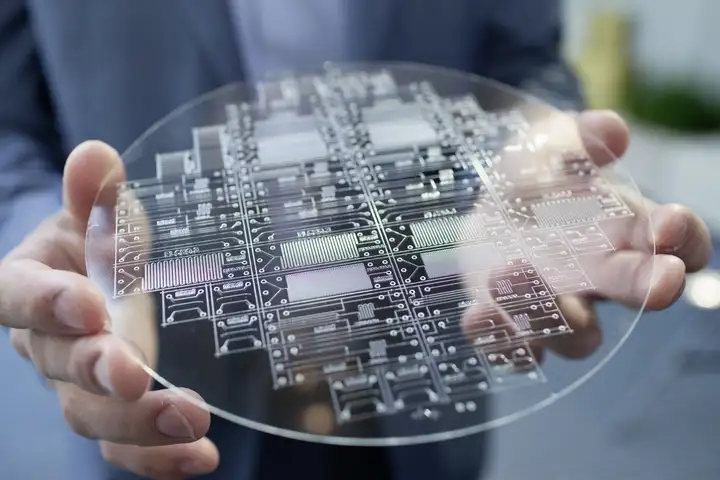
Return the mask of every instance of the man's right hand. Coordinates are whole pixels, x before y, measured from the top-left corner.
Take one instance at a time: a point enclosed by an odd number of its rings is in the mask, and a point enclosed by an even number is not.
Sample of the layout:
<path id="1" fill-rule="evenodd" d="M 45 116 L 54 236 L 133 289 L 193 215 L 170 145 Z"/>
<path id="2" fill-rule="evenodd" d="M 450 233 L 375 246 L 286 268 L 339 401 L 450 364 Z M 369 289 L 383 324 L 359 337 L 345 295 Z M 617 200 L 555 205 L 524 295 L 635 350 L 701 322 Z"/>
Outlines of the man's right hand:
<path id="1" fill-rule="evenodd" d="M 85 261 L 85 241 L 89 215 L 100 189 L 111 172 L 122 170 L 122 162 L 116 151 L 101 142 L 85 142 L 71 153 L 64 172 L 64 202 L 62 211 L 43 223 L 0 263 L 0 325 L 9 327 L 13 345 L 19 354 L 28 359 L 56 391 L 65 417 L 73 430 L 82 436 L 99 440 L 102 454 L 110 463 L 139 475 L 154 478 L 185 478 L 210 472 L 217 467 L 219 456 L 215 447 L 205 436 L 210 424 L 209 412 L 170 390 L 149 391 L 150 377 L 136 358 L 147 355 L 135 345 L 104 330 L 108 317 L 103 295 L 87 277 Z"/>

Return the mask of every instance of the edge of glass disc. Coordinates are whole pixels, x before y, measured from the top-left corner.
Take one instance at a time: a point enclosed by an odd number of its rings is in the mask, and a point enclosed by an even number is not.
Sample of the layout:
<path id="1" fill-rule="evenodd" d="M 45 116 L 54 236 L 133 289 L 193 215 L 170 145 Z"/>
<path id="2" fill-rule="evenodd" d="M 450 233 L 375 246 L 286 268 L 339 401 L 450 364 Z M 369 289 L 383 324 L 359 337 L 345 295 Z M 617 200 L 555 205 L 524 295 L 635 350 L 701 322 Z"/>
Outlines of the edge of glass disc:
<path id="1" fill-rule="evenodd" d="M 631 335 L 645 309 L 654 284 L 656 273 L 656 240 L 651 216 L 647 214 L 646 219 L 651 232 L 651 241 L 653 256 L 650 285 L 641 304 L 626 331 L 622 333 L 615 345 L 586 372 L 543 400 L 508 415 L 454 430 L 406 437 L 348 437 L 310 433 L 273 426 L 246 418 L 216 407 L 184 392 L 183 388 L 167 380 L 140 358 L 134 358 L 153 380 L 190 402 L 225 420 L 260 432 L 296 440 L 330 445 L 375 447 L 413 445 L 445 441 L 472 435 L 507 425 L 546 408 L 584 384 L 613 358 Z M 527 92 L 478 74 L 441 66 L 410 62 L 341 62 L 332 64 L 344 69 L 360 70 L 377 69 L 386 69 L 392 72 L 397 70 L 443 73 L 465 78 L 469 83 L 484 84 L 513 95 L 520 101 L 541 105 L 549 111 L 554 111 L 564 115 L 572 115 Z M 233 82 L 202 94 L 176 108 L 154 123 L 123 151 L 120 156 L 124 161 L 151 136 L 170 121 L 214 98 L 237 89 L 251 90 L 254 84 L 246 82 Z M 641 210 L 648 213 L 647 202 L 633 177 L 628 174 L 626 181 L 641 197 Z M 586 136 L 599 143 L 612 159 L 604 168 L 612 168 L 620 160 L 594 135 Z M 85 260 L 88 261 L 88 246 L 90 242 L 89 227 L 86 236 Z M 306 73 L 299 70 L 296 74 Z M 89 273 L 89 278 L 94 281 Z"/>

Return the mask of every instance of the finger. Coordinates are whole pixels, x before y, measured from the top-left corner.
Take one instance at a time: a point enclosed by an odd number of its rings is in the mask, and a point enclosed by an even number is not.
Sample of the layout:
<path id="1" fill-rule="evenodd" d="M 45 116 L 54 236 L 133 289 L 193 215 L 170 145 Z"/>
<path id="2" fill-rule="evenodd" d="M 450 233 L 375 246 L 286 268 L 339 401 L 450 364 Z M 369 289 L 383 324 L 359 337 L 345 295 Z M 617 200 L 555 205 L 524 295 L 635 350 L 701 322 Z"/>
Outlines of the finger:
<path id="1" fill-rule="evenodd" d="M 627 124 L 617 113 L 607 110 L 593 110 L 580 113 L 577 118 L 577 127 L 582 142 L 588 155 L 597 166 L 606 166 L 624 155 L 629 145 L 629 130 Z"/>
<path id="2" fill-rule="evenodd" d="M 98 201 L 107 206 L 106 210 L 114 211 L 116 184 L 124 179 L 124 170 L 122 162 L 116 151 L 102 142 L 90 141 L 80 145 L 71 152 L 66 163 L 63 180 L 63 210 L 57 215 L 47 220 L 13 251 L 9 256 L 17 258 L 30 258 L 57 269 L 66 269 L 85 274 L 85 259 L 83 252 L 89 220 L 94 204 Z M 108 214 L 102 217 L 113 220 L 110 226 L 114 228 L 114 215 Z"/>
<path id="3" fill-rule="evenodd" d="M 64 207 L 80 222 L 86 224 L 94 204 L 99 199 L 108 199 L 112 204 L 115 199 L 113 191 L 116 183 L 124 178 L 124 172 L 122 160 L 116 150 L 101 141 L 87 141 L 77 146 L 70 154 L 65 166 L 63 181 Z M 98 196 L 102 193 L 102 198 Z"/>
<path id="4" fill-rule="evenodd" d="M 98 332 L 103 328 L 106 318 L 104 298 L 87 278 L 72 272 L 55 270 L 33 260 L 17 260 L 3 263 L 0 267 L 0 324 L 12 328 L 33 329 L 49 333 L 57 333 L 78 335 Z"/>
<path id="5" fill-rule="evenodd" d="M 100 442 L 101 452 L 106 461 L 119 468 L 143 477 L 160 480 L 191 477 L 210 473 L 216 469 L 219 463 L 219 453 L 215 445 L 205 437 L 195 442 L 186 444 L 155 447 L 140 447 L 132 445 L 124 445 L 105 442 Z"/>
<path id="6" fill-rule="evenodd" d="M 132 189 L 126 189 L 117 183 L 125 180 L 125 171 L 121 169 L 110 172 L 91 212 L 91 227 L 87 231 L 85 249 L 88 276 L 105 296 L 110 320 L 107 326 L 112 332 L 140 349 L 143 354 L 140 359 L 153 369 L 158 357 L 157 328 L 158 324 L 156 299 L 151 292 L 144 292 L 142 286 L 143 271 L 138 253 L 150 249 L 152 240 L 148 216 Z"/>
<path id="7" fill-rule="evenodd" d="M 500 343 L 513 339 L 519 331 L 516 326 L 509 318 L 507 313 L 503 311 L 501 306 L 494 303 L 486 303 L 483 305 L 476 303 L 465 310 L 462 315 L 460 321 L 460 326 L 465 337 L 472 345 L 481 346 L 485 344 Z"/>
<path id="8" fill-rule="evenodd" d="M 562 112 L 553 112 L 545 115 L 531 124 L 529 131 L 518 138 L 511 138 L 507 144 L 525 143 L 522 139 L 528 139 L 535 147 L 531 150 L 536 152 L 534 160 L 537 164 L 545 160 L 540 152 L 544 151 L 556 154 L 560 152 L 575 152 L 580 153 L 592 160 L 596 166 L 603 167 L 615 161 L 626 153 L 629 142 L 629 130 L 627 124 L 617 113 L 607 110 L 593 110 L 583 112 L 577 115 L 572 115 Z"/>
<path id="9" fill-rule="evenodd" d="M 166 390 L 149 392 L 135 402 L 128 402 L 112 397 L 106 397 L 94 395 L 68 383 L 57 382 L 55 386 L 65 418 L 72 429 L 81 436 L 116 443 L 143 446 L 157 446 L 192 442 L 201 438 L 206 434 L 210 424 L 210 415 L 208 410 L 200 406 L 203 402 L 198 395 L 188 390 Z"/>
<path id="10" fill-rule="evenodd" d="M 688 273 L 696 272 L 707 265 L 712 255 L 712 243 L 708 229 L 704 222 L 686 207 L 674 204 L 669 204 L 658 208 L 654 216 L 655 248 L 658 253 L 675 255 L 684 262 Z"/>
<path id="11" fill-rule="evenodd" d="M 575 359 L 584 358 L 595 352 L 603 341 L 602 331 L 598 324 L 597 319 L 590 305 L 589 299 L 576 295 L 563 295 L 556 299 L 557 303 L 571 330 L 572 334 L 547 337 L 538 339 L 533 345 L 549 349 L 563 357 Z"/>
<path id="12" fill-rule="evenodd" d="M 610 111 L 588 111 L 575 116 L 559 112 L 550 113 L 534 121 L 526 131 L 522 130 L 508 139 L 505 148 L 498 150 L 491 159 L 492 169 L 491 184 L 498 184 L 504 198 L 526 199 L 537 198 L 558 193 L 557 188 L 565 188 L 575 194 L 600 187 L 599 193 L 606 192 L 610 174 L 598 174 L 597 170 L 612 163 L 627 151 L 629 134 L 627 126 L 620 116 Z"/>
<path id="13" fill-rule="evenodd" d="M 89 392 L 99 395 L 113 395 L 128 401 L 138 400 L 149 387 L 150 377 L 141 364 L 142 352 L 122 340 L 116 335 L 105 333 L 79 337 L 49 335 L 26 330 L 14 335 L 14 344 L 20 354 L 30 359 L 39 373 L 46 379 L 72 383 Z"/>
<path id="14" fill-rule="evenodd" d="M 647 309 L 663 309 L 668 307 L 681 295 L 684 288 L 685 273 L 703 268 L 713 252 L 708 232 L 702 221 L 684 207 L 673 205 L 657 206 L 648 200 L 651 212 L 649 220 L 647 213 L 640 211 L 635 217 L 601 225 L 603 230 L 616 252 L 580 256 L 577 260 L 595 288 L 595 293 L 598 297 L 619 301 L 634 308 L 639 308 L 648 297 Z M 653 281 L 653 265 L 656 269 Z"/>
<path id="15" fill-rule="evenodd" d="M 127 209 L 119 203 L 120 183 L 126 181 L 126 172 L 122 160 L 116 151 L 102 142 L 86 142 L 76 148 L 68 161 L 65 171 L 65 200 L 68 210 L 72 210 L 76 216 L 85 220 L 85 225 L 90 225 L 85 233 L 85 257 L 88 274 L 104 289 L 112 290 L 112 284 L 108 280 L 114 277 L 113 270 L 116 259 L 116 243 L 127 241 L 129 223 L 138 224 L 137 217 L 145 218 L 144 212 L 133 213 L 129 219 Z M 92 174 L 88 175 L 83 171 L 88 167 L 87 162 L 92 162 Z"/>
<path id="16" fill-rule="evenodd" d="M 686 263 L 689 272 L 704 268 L 712 255 L 712 243 L 708 229 L 704 222 L 685 206 L 677 204 L 659 205 L 648 199 L 639 200 L 632 195 L 624 195 L 624 200 L 635 214 L 632 218 L 619 219 L 602 224 L 604 232 L 617 249 L 632 249 L 649 253 L 672 254 L 682 259 Z"/>
<path id="17" fill-rule="evenodd" d="M 684 206 L 674 204 L 658 206 L 653 202 L 645 200 L 643 205 L 635 204 L 633 210 L 640 213 L 645 208 L 652 216 L 656 252 L 673 254 L 681 258 L 686 264 L 687 272 L 694 272 L 706 267 L 712 254 L 712 246 L 708 230 L 704 222 Z M 626 152 L 629 142 L 629 131 L 626 123 L 619 115 L 611 111 L 589 111 L 581 114 L 578 118 L 579 129 L 591 157 L 599 165 L 610 163 L 614 157 L 619 158 Z M 652 243 L 652 238 L 647 234 L 649 223 L 646 215 L 640 215 L 636 224 L 635 247 Z M 590 148 L 598 143 L 603 144 L 611 155 L 604 154 L 601 148 Z M 625 198 L 627 202 L 634 203 L 632 198 Z"/>
<path id="18" fill-rule="evenodd" d="M 563 295 L 556 298 L 556 302 L 564 320 L 552 320 L 548 323 L 548 315 L 538 311 L 523 309 L 527 315 L 528 326 L 518 326 L 512 318 L 514 314 L 523 310 L 515 301 L 505 306 L 494 302 L 498 297 L 483 305 L 474 304 L 466 310 L 461 320 L 461 325 L 463 332 L 470 342 L 477 345 L 480 339 L 480 345 L 489 342 L 506 342 L 517 338 L 522 328 L 526 335 L 528 329 L 536 333 L 528 345 L 538 364 L 544 360 L 544 349 L 549 349 L 566 358 L 582 358 L 594 352 L 602 342 L 602 333 L 587 299 L 576 295 Z M 565 322 L 574 333 L 556 336 L 536 335 L 547 327 L 556 327 Z M 531 292 L 532 288 L 524 289 L 518 285 L 514 289 L 521 297 L 524 292 Z"/>
<path id="19" fill-rule="evenodd" d="M 27 348 L 27 335 L 30 330 L 9 329 L 9 335 L 10 341 L 12 346 L 18 354 L 25 359 L 30 360 L 30 356 L 29 352 Z"/>
<path id="20" fill-rule="evenodd" d="M 585 271 L 595 288 L 595 294 L 601 297 L 621 303 L 633 308 L 639 308 L 644 305 L 646 309 L 657 310 L 668 308 L 678 299 L 684 290 L 685 282 L 685 265 L 681 259 L 672 255 L 654 255 L 636 251 L 625 250 L 615 252 L 601 259 L 595 259 L 596 263 Z"/>
<path id="21" fill-rule="evenodd" d="M 483 256 L 481 251 L 480 256 L 473 258 L 463 255 L 458 260 L 464 270 L 463 281 L 469 292 L 473 292 L 472 304 L 462 313 L 460 325 L 464 338 L 473 346 L 482 348 L 488 345 L 516 344 L 518 340 L 527 339 L 539 335 L 547 328 L 554 330 L 560 325 L 553 315 L 548 315 L 523 302 L 518 302 L 518 298 L 529 298 L 538 296 L 538 284 L 532 273 L 533 267 L 525 271 L 508 265 L 493 256 Z M 541 363 L 544 358 L 543 347 L 532 342 L 528 342 L 529 356 L 524 355 L 518 366 L 518 372 L 534 363 Z M 495 353 L 506 353 L 500 349 Z M 515 354 L 508 358 L 516 358 Z"/>

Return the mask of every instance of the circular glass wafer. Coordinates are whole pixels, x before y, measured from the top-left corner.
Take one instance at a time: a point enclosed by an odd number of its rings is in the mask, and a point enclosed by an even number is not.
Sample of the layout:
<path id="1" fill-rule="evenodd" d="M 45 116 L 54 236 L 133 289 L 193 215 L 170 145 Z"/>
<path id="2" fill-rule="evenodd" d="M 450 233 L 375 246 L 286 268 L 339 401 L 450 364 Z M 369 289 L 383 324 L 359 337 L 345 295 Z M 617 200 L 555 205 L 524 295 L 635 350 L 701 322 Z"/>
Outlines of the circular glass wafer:
<path id="1" fill-rule="evenodd" d="M 530 96 L 490 80 L 450 70 L 410 64 L 329 65 L 322 71 L 278 76 L 256 85 L 229 85 L 183 106 L 152 127 L 123 154 L 124 167 L 109 176 L 94 208 L 87 239 L 88 274 L 104 290 L 111 314 L 110 329 L 145 352 L 142 360 L 155 380 L 166 387 L 194 390 L 215 415 L 264 432 L 316 442 L 351 445 L 395 445 L 437 441 L 471 434 L 513 421 L 562 398 L 598 371 L 628 337 L 644 306 L 642 300 L 598 320 L 603 342 L 590 357 L 568 361 L 554 352 L 569 354 L 598 339 L 582 307 L 592 298 L 614 296 L 631 287 L 624 262 L 654 253 L 650 222 L 635 184 L 604 145 L 568 115 Z"/>

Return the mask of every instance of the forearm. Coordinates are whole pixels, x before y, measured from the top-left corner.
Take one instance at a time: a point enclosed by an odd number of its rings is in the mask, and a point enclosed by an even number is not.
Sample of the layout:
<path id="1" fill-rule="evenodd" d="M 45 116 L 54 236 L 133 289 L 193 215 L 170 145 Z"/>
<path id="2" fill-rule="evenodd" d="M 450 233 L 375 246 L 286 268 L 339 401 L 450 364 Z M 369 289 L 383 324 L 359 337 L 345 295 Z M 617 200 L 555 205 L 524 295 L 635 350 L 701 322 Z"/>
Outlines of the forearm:
<path id="1" fill-rule="evenodd" d="M 47 158 L 48 153 L 26 137 L 9 134 L 0 134 L 0 259 L 22 241 L 24 237 L 45 219 L 58 211 L 62 203 L 62 182 L 61 173 L 52 169 Z"/>

